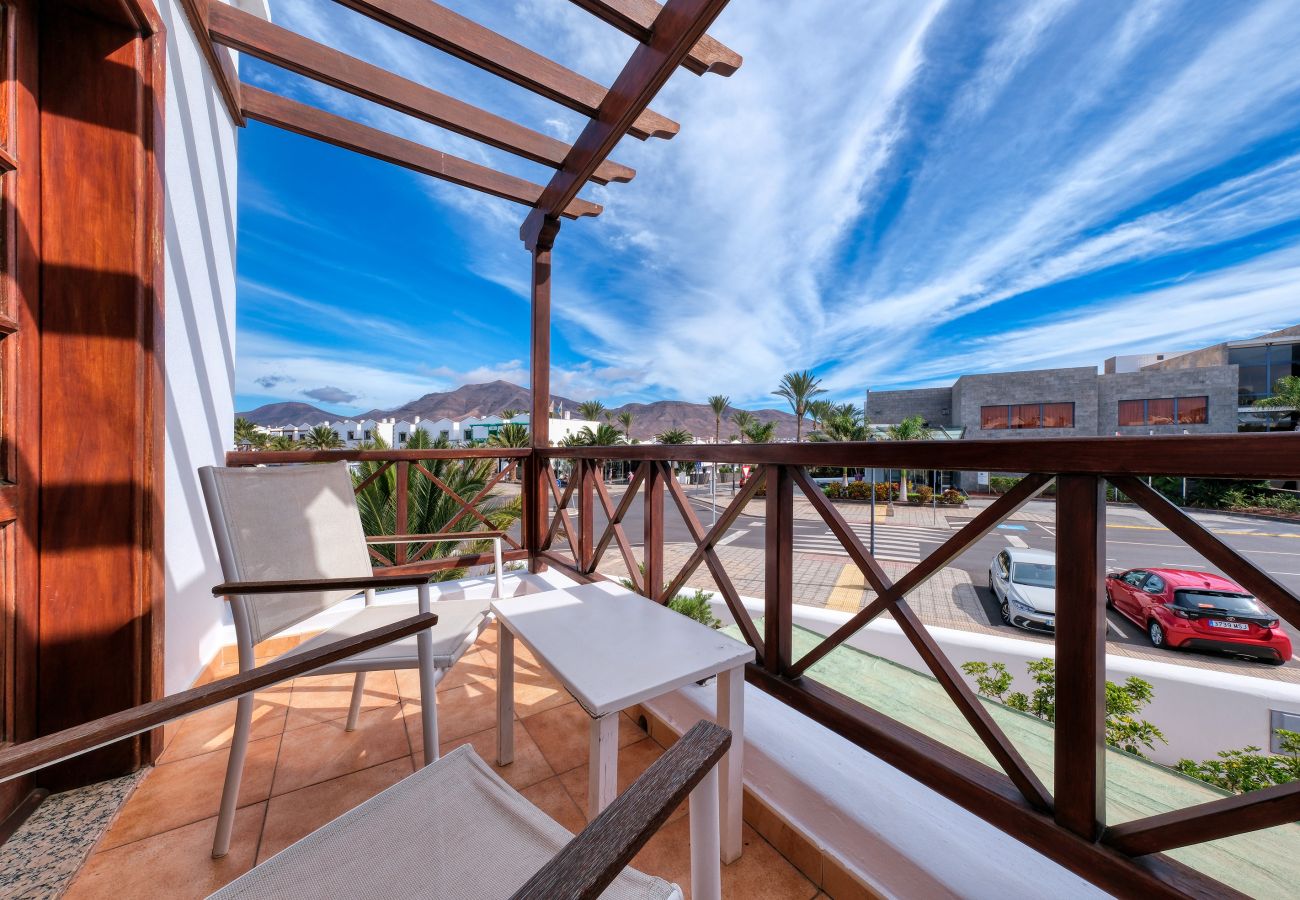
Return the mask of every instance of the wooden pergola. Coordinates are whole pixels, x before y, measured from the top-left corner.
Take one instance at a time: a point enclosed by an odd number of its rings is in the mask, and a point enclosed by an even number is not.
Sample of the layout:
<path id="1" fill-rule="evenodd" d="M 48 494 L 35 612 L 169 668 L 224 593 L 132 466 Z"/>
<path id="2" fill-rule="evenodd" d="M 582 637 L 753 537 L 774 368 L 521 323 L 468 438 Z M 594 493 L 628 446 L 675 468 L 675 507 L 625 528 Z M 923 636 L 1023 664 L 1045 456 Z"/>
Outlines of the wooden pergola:
<path id="1" fill-rule="evenodd" d="M 561 220 L 600 215 L 602 206 L 577 197 L 586 183 L 629 182 L 636 172 L 608 158 L 623 137 L 671 139 L 680 125 L 649 106 L 678 66 L 697 74 L 731 75 L 741 66 L 742 57 L 705 33 L 729 0 L 592 0 L 570 1 L 640 42 L 611 86 L 605 87 L 457 13 L 429 0 L 335 0 L 341 5 L 589 118 L 589 122 L 571 145 L 271 23 L 221 2 L 182 0 L 197 32 L 210 38 L 201 42 L 229 112 L 239 124 L 255 120 L 529 207 L 519 235 L 531 256 L 531 446 L 549 447 L 552 250 Z M 489 168 L 240 81 L 230 49 L 556 170 L 545 186 Z M 525 545 L 535 552 L 547 530 L 545 460 L 530 456 L 526 484 L 536 494 L 524 527 Z"/>

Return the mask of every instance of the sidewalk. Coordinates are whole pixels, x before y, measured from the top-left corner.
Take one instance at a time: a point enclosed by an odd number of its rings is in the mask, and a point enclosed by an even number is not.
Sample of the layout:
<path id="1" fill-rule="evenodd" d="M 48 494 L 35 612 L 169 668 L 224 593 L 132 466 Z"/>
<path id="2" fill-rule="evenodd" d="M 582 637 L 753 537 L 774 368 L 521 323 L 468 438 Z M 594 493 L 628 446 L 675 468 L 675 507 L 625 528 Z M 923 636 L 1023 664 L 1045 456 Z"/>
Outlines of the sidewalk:
<path id="1" fill-rule="evenodd" d="M 1021 639 L 1043 645 L 1045 655 L 1054 642 L 1051 637 L 991 624 L 968 572 L 950 567 L 941 570 L 910 594 L 907 602 L 926 625 Z M 867 588 L 859 569 L 842 558 L 806 553 L 794 554 L 793 597 L 795 603 L 852 613 L 863 608 L 877 596 Z M 1300 685 L 1300 667 L 1274 667 L 1248 661 L 1189 653 L 1174 653 L 1138 645 L 1109 642 L 1106 654 L 1188 666 L 1196 669 L 1267 678 Z M 715 549 L 738 594 L 751 597 L 764 597 L 764 550 L 722 546 Z M 665 543 L 664 582 L 671 582 L 695 547 L 690 543 Z M 625 578 L 628 574 L 616 547 L 608 549 L 598 570 L 612 578 Z M 698 589 L 716 592 L 718 588 L 705 562 L 688 578 L 686 591 Z M 912 568 L 910 564 L 885 560 L 880 565 L 893 582 Z"/>

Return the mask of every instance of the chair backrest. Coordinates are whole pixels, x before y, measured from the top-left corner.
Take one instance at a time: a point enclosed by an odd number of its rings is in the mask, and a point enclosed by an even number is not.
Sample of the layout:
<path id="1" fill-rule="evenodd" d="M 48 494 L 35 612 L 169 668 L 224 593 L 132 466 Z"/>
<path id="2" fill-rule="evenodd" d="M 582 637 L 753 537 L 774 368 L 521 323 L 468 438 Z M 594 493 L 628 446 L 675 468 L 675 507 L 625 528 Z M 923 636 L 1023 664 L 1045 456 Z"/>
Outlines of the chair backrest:
<path id="1" fill-rule="evenodd" d="M 347 463 L 340 463 L 246 468 L 202 467 L 199 474 L 225 580 L 230 581 L 284 580 L 368 576 L 372 570 Z M 325 592 L 246 596 L 235 599 L 246 609 L 250 644 L 259 642 L 355 594 L 354 590 Z"/>

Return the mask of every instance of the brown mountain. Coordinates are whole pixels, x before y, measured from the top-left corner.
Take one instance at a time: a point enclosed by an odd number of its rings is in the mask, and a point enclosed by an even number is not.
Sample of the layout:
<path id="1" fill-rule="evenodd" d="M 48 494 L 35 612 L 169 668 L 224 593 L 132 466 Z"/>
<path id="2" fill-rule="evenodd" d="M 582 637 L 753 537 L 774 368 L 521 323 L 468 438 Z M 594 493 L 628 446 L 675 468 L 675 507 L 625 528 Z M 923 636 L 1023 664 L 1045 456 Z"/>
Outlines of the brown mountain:
<path id="1" fill-rule="evenodd" d="M 682 428 L 688 431 L 699 441 L 712 440 L 715 433 L 715 418 L 708 404 L 679 401 L 659 401 L 650 404 L 630 403 L 614 410 L 615 422 L 619 413 L 629 410 L 634 415 L 630 436 L 643 442 L 651 441 L 655 435 L 674 428 Z M 795 417 L 790 413 L 772 409 L 750 410 L 760 421 L 773 421 L 777 422 L 776 435 L 777 439 L 793 439 L 795 435 Z M 729 422 L 730 410 L 722 422 L 721 437 L 724 442 L 739 430 Z"/>
<path id="2" fill-rule="evenodd" d="M 358 417 L 332 413 L 307 404 L 294 402 L 269 404 L 241 415 L 257 424 L 271 425 L 357 418 L 374 418 L 393 417 L 410 421 L 417 415 L 423 420 L 457 419 L 492 416 L 511 408 L 526 411 L 530 408 L 530 390 L 502 380 L 481 384 L 464 385 L 452 391 L 430 393 L 393 409 L 373 409 Z M 632 437 L 648 443 L 655 435 L 674 428 L 684 428 L 699 440 L 712 439 L 715 428 L 713 413 L 706 404 L 666 399 L 652 403 L 630 403 L 609 410 L 616 423 L 619 412 L 629 411 L 633 414 Z M 760 421 L 775 421 L 777 439 L 792 439 L 795 434 L 794 415 L 774 409 L 751 410 Z M 567 413 L 576 417 L 578 402 L 554 394 L 552 400 Z M 721 434 L 724 441 L 738 430 L 724 418 Z"/>
<path id="3" fill-rule="evenodd" d="M 256 425 L 275 426 L 292 424 L 297 425 L 305 423 L 316 424 L 326 421 L 334 421 L 349 418 L 343 414 L 325 411 L 313 405 L 300 402 L 281 402 L 267 404 L 250 411 L 238 413 L 235 415 L 248 419 Z"/>
<path id="4" fill-rule="evenodd" d="M 395 408 L 370 410 L 361 417 L 377 419 L 388 417 L 411 420 L 418 415 L 424 420 L 453 419 L 494 416 L 507 409 L 515 409 L 526 412 L 530 409 L 530 390 L 500 379 L 489 383 L 464 385 L 452 391 L 430 393 Z M 564 404 L 566 409 L 576 409 L 577 402 L 554 395 L 553 402 Z"/>

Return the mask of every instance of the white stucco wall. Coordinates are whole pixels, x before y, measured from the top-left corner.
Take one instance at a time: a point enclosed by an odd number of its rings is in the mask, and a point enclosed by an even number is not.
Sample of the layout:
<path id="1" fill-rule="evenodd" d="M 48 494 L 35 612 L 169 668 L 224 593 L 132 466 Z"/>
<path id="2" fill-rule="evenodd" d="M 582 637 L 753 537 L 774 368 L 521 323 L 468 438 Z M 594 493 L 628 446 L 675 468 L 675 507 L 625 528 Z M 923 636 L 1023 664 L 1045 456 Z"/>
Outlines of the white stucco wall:
<path id="1" fill-rule="evenodd" d="M 165 689 L 168 694 L 188 687 L 220 646 L 225 603 L 211 595 L 210 587 L 221 579 L 196 473 L 200 466 L 219 463 L 233 438 L 235 337 L 235 270 L 237 155 L 236 131 L 178 0 L 160 0 L 158 6 L 167 31 L 165 178 L 165 438 Z"/>

